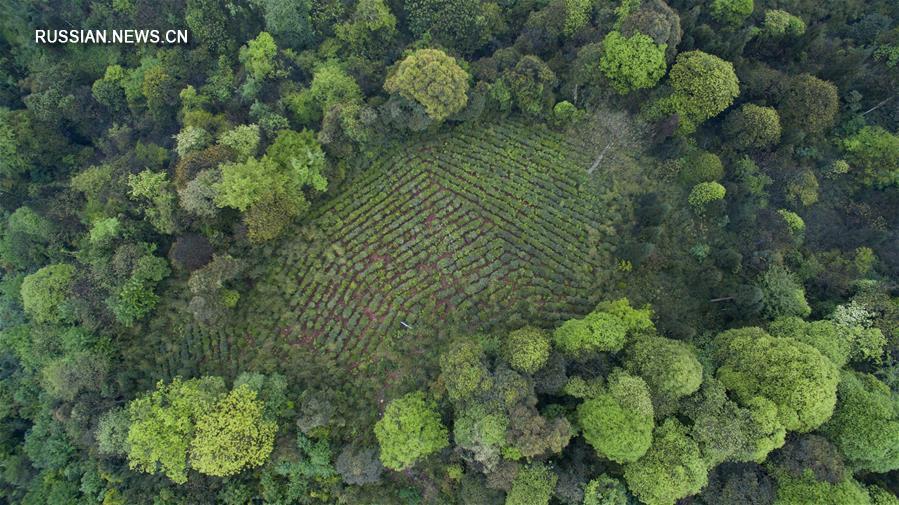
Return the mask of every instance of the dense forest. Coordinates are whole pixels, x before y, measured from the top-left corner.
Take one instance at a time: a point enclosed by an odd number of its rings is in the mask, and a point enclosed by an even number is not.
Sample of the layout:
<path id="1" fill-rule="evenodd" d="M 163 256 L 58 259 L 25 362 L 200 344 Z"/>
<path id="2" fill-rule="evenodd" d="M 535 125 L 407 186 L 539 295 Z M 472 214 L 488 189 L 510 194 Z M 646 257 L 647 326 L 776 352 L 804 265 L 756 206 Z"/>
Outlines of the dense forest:
<path id="1" fill-rule="evenodd" d="M 345 504 L 350 505 L 899 505 L 899 1 L 875 0 L 7 0 L 0 3 L 0 504 L 57 505 Z M 189 40 L 152 42 L 76 40 L 78 32 L 127 29 L 187 32 Z M 41 39 L 36 30 L 64 30 L 68 38 Z"/>

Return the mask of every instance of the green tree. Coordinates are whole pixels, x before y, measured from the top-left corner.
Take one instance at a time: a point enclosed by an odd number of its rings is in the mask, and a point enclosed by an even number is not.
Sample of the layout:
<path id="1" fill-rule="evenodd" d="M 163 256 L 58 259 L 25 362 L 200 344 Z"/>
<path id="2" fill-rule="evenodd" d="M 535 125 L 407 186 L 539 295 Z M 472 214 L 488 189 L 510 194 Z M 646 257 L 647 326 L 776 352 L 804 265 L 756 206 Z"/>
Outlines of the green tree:
<path id="1" fill-rule="evenodd" d="M 488 391 L 492 384 L 490 373 L 486 366 L 486 357 L 480 345 L 476 342 L 469 340 L 460 340 L 453 343 L 449 349 L 440 355 L 440 366 L 444 383 L 451 399 L 458 401 L 467 399 L 476 393 Z"/>
<path id="2" fill-rule="evenodd" d="M 635 461 L 642 457 L 649 448 L 652 440 L 654 410 L 647 385 L 641 378 L 622 373 L 615 373 L 610 377 L 608 386 L 604 391 L 592 398 L 588 399 L 577 408 L 578 420 L 586 440 L 596 450 L 599 455 L 619 463 L 627 463 Z"/>
<path id="3" fill-rule="evenodd" d="M 467 102 L 468 74 L 458 65 L 454 59 L 439 49 L 420 49 L 411 53 L 400 62 L 393 73 L 385 81 L 384 88 L 391 93 L 396 93 L 423 106 L 429 117 L 437 121 L 442 121 L 464 108 Z"/>
<path id="4" fill-rule="evenodd" d="M 764 149 L 777 144 L 780 140 L 781 132 L 780 119 L 776 109 L 748 103 L 730 113 L 724 127 L 731 137 L 735 146 L 742 149 Z"/>
<path id="5" fill-rule="evenodd" d="M 807 322 L 798 317 L 792 316 L 777 319 L 769 325 L 768 330 L 770 334 L 780 337 L 788 337 L 815 347 L 820 352 L 831 360 L 838 368 L 842 368 L 848 361 L 853 345 L 853 332 L 847 327 L 828 320 Z"/>
<path id="6" fill-rule="evenodd" d="M 701 149 L 697 149 L 692 151 L 686 156 L 678 161 L 681 167 L 678 177 L 684 184 L 693 185 L 704 182 L 714 182 L 720 180 L 724 174 L 724 167 L 720 157 L 710 152 Z"/>
<path id="7" fill-rule="evenodd" d="M 275 59 L 278 49 L 272 36 L 269 33 L 262 31 L 255 39 L 248 41 L 248 43 L 240 48 L 239 57 L 241 63 L 243 63 L 249 75 L 256 80 L 261 80 L 272 76 L 276 73 L 277 67 Z"/>
<path id="8" fill-rule="evenodd" d="M 558 348 L 567 353 L 576 355 L 585 352 L 614 352 L 622 349 L 629 334 L 634 334 L 650 330 L 654 328 L 650 319 L 651 311 L 647 309 L 633 309 L 626 298 L 610 302 L 602 302 L 595 311 L 589 314 L 582 319 L 572 319 L 565 322 L 553 332 L 553 338 L 554 342 Z"/>
<path id="9" fill-rule="evenodd" d="M 818 505 L 871 505 L 870 497 L 864 487 L 851 477 L 846 478 L 837 483 L 816 480 L 812 475 L 795 476 L 787 472 L 776 472 L 777 490 L 776 498 L 773 505 L 813 504 Z"/>
<path id="10" fill-rule="evenodd" d="M 726 194 L 726 188 L 717 182 L 703 182 L 695 185 L 692 189 L 688 197 L 688 203 L 695 209 L 701 212 L 712 202 L 723 200 Z"/>
<path id="11" fill-rule="evenodd" d="M 766 315 L 773 318 L 792 316 L 807 317 L 812 311 L 805 298 L 805 290 L 792 273 L 784 267 L 776 265 L 769 268 L 759 279 L 758 285 L 763 295 L 763 310 Z"/>
<path id="12" fill-rule="evenodd" d="M 411 467 L 416 461 L 448 446 L 448 433 L 433 405 L 426 400 L 424 393 L 415 392 L 391 401 L 385 410 L 384 415 L 375 425 L 374 430 L 380 446 L 380 459 L 386 467 L 399 471 Z"/>
<path id="13" fill-rule="evenodd" d="M 738 79 L 731 63 L 698 50 L 679 53 L 669 73 L 670 83 L 674 94 L 656 103 L 650 114 L 667 113 L 677 113 L 680 120 L 680 130 L 685 133 L 690 133 L 700 124 L 706 120 L 717 115 L 731 105 L 740 92 Z"/>
<path id="14" fill-rule="evenodd" d="M 710 7 L 712 17 L 723 24 L 737 25 L 741 24 L 747 17 L 751 15 L 754 8 L 754 0 L 712 0 Z"/>
<path id="15" fill-rule="evenodd" d="M 865 126 L 860 130 L 842 141 L 842 148 L 846 153 L 850 168 L 864 185 L 880 188 L 899 185 L 899 136 L 892 133 L 878 126 Z"/>
<path id="16" fill-rule="evenodd" d="M 533 55 L 527 55 L 520 58 L 514 67 L 506 72 L 502 80 L 519 110 L 531 116 L 539 116 L 553 105 L 554 99 L 552 91 L 557 83 L 557 77 L 547 64 L 538 57 Z"/>
<path id="17" fill-rule="evenodd" d="M 839 108 L 839 100 L 837 88 L 834 84 L 817 78 L 809 74 L 801 74 L 789 79 L 788 85 L 780 101 L 778 108 L 785 131 L 794 129 L 814 135 L 822 133 L 834 124 Z"/>
<path id="18" fill-rule="evenodd" d="M 489 22 L 484 4 L 477 0 L 404 0 L 403 7 L 408 18 L 408 26 L 414 36 L 421 38 L 428 36 L 442 45 L 456 49 L 467 54 L 483 46 L 488 40 Z"/>
<path id="19" fill-rule="evenodd" d="M 128 179 L 130 190 L 129 195 L 134 199 L 140 199 L 151 203 L 144 209 L 147 219 L 160 233 L 170 234 L 175 231 L 176 225 L 174 220 L 175 200 L 175 195 L 172 190 L 166 172 L 154 172 L 150 170 L 145 170 L 135 175 L 131 174 Z"/>
<path id="20" fill-rule="evenodd" d="M 512 367 L 525 373 L 533 374 L 545 365 L 549 357 L 550 348 L 549 337 L 547 332 L 538 328 L 528 326 L 517 330 L 511 331 L 506 338 L 504 344 L 504 354 L 507 360 Z"/>
<path id="21" fill-rule="evenodd" d="M 506 497 L 505 505 L 548 505 L 557 481 L 558 477 L 549 467 L 543 464 L 532 464 L 520 468 L 512 483 L 512 486 Z"/>
<path id="22" fill-rule="evenodd" d="M 839 378 L 837 367 L 815 348 L 793 339 L 772 337 L 759 328 L 745 328 L 723 332 L 716 339 L 717 358 L 720 364 L 715 375 L 743 405 L 757 397 L 767 398 L 777 406 L 779 420 L 787 430 L 806 432 L 816 429 L 831 416 L 836 402 L 836 389 Z"/>
<path id="23" fill-rule="evenodd" d="M 384 0 L 360 0 L 356 5 L 351 21 L 335 26 L 336 36 L 355 52 L 372 55 L 379 55 L 383 53 L 397 33 L 397 20 Z"/>
<path id="24" fill-rule="evenodd" d="M 750 462 L 760 463 L 766 459 L 768 454 L 784 445 L 787 429 L 779 422 L 777 406 L 769 400 L 759 397 L 747 401 L 745 407 L 739 405 L 730 399 L 723 384 L 715 378 L 709 378 L 704 381 L 701 389 L 698 393 L 683 401 L 682 413 L 693 420 L 690 435 L 698 444 L 704 459 L 711 467 L 727 461 Z"/>
<path id="25" fill-rule="evenodd" d="M 189 448 L 195 434 L 196 421 L 211 409 L 225 393 L 225 382 L 219 377 L 204 377 L 186 381 L 176 378 L 169 384 L 159 382 L 155 391 L 146 394 L 131 401 L 128 406 L 129 417 L 131 422 L 127 439 L 129 467 L 146 473 L 161 472 L 177 484 L 187 482 L 188 458 Z"/>
<path id="26" fill-rule="evenodd" d="M 216 403 L 212 409 L 198 418 L 196 424 L 196 433 L 191 443 L 190 454 L 190 465 L 199 472 L 209 475 L 223 477 L 236 474 L 244 469 L 258 466 L 264 463 L 273 449 L 275 433 L 277 428 L 275 422 L 263 418 L 264 406 L 263 402 L 257 399 L 257 393 L 245 384 L 237 387 Z"/>
<path id="27" fill-rule="evenodd" d="M 664 75 L 666 69 L 665 54 L 666 46 L 656 44 L 651 37 L 638 32 L 627 38 L 617 31 L 612 31 L 603 40 L 603 55 L 600 61 L 600 68 L 618 93 L 625 94 L 637 89 L 654 87 Z"/>
<path id="28" fill-rule="evenodd" d="M 214 52 L 221 52 L 228 47 L 229 43 L 228 25 L 230 21 L 228 15 L 229 10 L 222 0 L 188 0 L 186 3 L 185 20 L 191 34 L 199 39 L 201 43 L 205 44 Z"/>
<path id="29" fill-rule="evenodd" d="M 624 477 L 629 489 L 646 505 L 670 505 L 682 498 L 697 493 L 708 483 L 708 469 L 701 456 L 698 445 L 688 436 L 686 427 L 673 418 L 669 418 L 654 432 L 652 445 L 642 458 L 625 466 Z"/>
<path id="30" fill-rule="evenodd" d="M 806 23 L 800 18 L 783 10 L 775 9 L 765 10 L 765 15 L 763 23 L 763 34 L 767 37 L 775 39 L 786 37 L 795 37 L 803 35 L 806 30 Z"/>
<path id="31" fill-rule="evenodd" d="M 899 469 L 899 395 L 872 375 L 851 371 L 843 371 L 837 391 L 837 405 L 833 415 L 821 430 L 839 449 L 845 457 L 847 463 L 853 470 L 883 473 Z"/>
<path id="32" fill-rule="evenodd" d="M 259 7 L 262 12 L 266 30 L 286 46 L 293 48 L 300 48 L 306 45 L 312 38 L 313 29 L 311 21 L 312 0 L 253 0 L 252 3 Z"/>
<path id="33" fill-rule="evenodd" d="M 672 403 L 697 391 L 702 383 L 702 368 L 693 349 L 687 343 L 658 336 L 643 336 L 636 339 L 628 351 L 627 369 L 645 380 L 651 392 L 656 408 Z"/>
<path id="34" fill-rule="evenodd" d="M 619 480 L 606 474 L 602 474 L 596 478 L 591 480 L 584 488 L 584 496 L 583 505 L 628 505 L 628 493 L 623 483 Z"/>
<path id="35" fill-rule="evenodd" d="M 239 155 L 241 160 L 245 160 L 255 156 L 260 142 L 260 130 L 258 125 L 254 124 L 248 125 L 240 125 L 220 135 L 218 143 L 234 150 Z"/>
<path id="36" fill-rule="evenodd" d="M 36 322 L 58 322 L 68 317 L 70 312 L 69 305 L 70 296 L 69 292 L 73 279 L 75 268 L 68 264 L 60 263 L 46 266 L 25 277 L 21 286 L 22 303 L 25 310 Z"/>

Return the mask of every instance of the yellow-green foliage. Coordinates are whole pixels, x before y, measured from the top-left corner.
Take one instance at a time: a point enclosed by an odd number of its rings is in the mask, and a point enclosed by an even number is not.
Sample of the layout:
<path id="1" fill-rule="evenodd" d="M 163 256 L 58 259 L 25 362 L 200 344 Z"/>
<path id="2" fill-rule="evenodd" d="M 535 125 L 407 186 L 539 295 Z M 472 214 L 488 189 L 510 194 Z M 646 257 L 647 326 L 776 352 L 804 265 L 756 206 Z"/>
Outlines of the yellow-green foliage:
<path id="1" fill-rule="evenodd" d="M 456 342 L 445 352 L 441 354 L 440 363 L 443 380 L 451 399 L 456 400 L 465 400 L 475 393 L 489 390 L 492 381 L 485 363 L 486 358 L 479 344 L 468 340 L 461 340 Z"/>
<path id="2" fill-rule="evenodd" d="M 570 354 L 597 352 L 617 351 L 624 347 L 627 336 L 636 332 L 641 332 L 654 328 L 650 319 L 651 313 L 648 309 L 638 310 L 631 308 L 627 299 L 622 299 L 612 302 L 605 302 L 599 305 L 595 311 L 590 313 L 582 319 L 571 319 L 565 322 L 553 332 L 554 343 L 563 351 Z"/>
<path id="3" fill-rule="evenodd" d="M 448 433 L 432 403 L 428 402 L 422 392 L 408 394 L 392 401 L 385 410 L 384 415 L 375 425 L 374 431 L 380 446 L 380 457 L 384 466 L 396 470 L 403 470 L 412 466 L 420 459 L 440 450 L 449 445 Z"/>
<path id="4" fill-rule="evenodd" d="M 697 391 L 702 383 L 702 367 L 697 358 L 693 349 L 687 343 L 658 336 L 643 336 L 636 339 L 628 351 L 627 367 L 629 371 L 642 377 L 648 385 L 657 406 L 680 399 Z"/>
<path id="5" fill-rule="evenodd" d="M 213 408 L 198 419 L 196 426 L 196 434 L 191 444 L 190 455 L 191 466 L 199 472 L 209 475 L 222 477 L 236 474 L 244 469 L 259 466 L 265 462 L 273 448 L 276 426 L 274 422 L 263 418 L 264 403 L 257 399 L 257 393 L 246 385 L 241 385 L 217 402 Z"/>
<path id="6" fill-rule="evenodd" d="M 628 463 L 638 460 L 649 449 L 652 439 L 653 419 L 654 411 L 646 383 L 641 378 L 622 373 L 615 373 L 610 379 L 607 389 L 594 397 L 587 400 L 579 406 L 577 412 L 578 420 L 586 440 L 601 456 L 619 463 Z"/>
<path id="7" fill-rule="evenodd" d="M 558 478 L 546 464 L 534 464 L 520 468 L 506 497 L 505 505 L 548 505 Z"/>
<path id="8" fill-rule="evenodd" d="M 509 333 L 504 343 L 504 355 L 512 367 L 520 371 L 531 374 L 542 368 L 548 359 L 550 350 L 549 337 L 546 331 L 538 328 L 528 326 Z"/>
<path id="9" fill-rule="evenodd" d="M 659 45 L 655 43 L 651 37 L 641 33 L 636 33 L 629 37 L 624 37 L 619 31 L 613 31 L 608 34 L 603 41 L 604 52 L 600 62 L 600 68 L 616 90 L 622 94 L 638 89 L 653 87 L 664 75 L 666 67 L 665 56 L 666 44 Z"/>
<path id="10" fill-rule="evenodd" d="M 670 82 L 674 91 L 672 95 L 663 99 L 650 109 L 652 114 L 667 113 L 677 113 L 680 118 L 679 130 L 684 133 L 691 133 L 698 125 L 729 107 L 740 93 L 739 82 L 732 64 L 715 56 L 697 50 L 679 53 L 669 73 Z"/>
<path id="11" fill-rule="evenodd" d="M 717 182 L 702 182 L 693 187 L 688 197 L 688 202 L 691 206 L 700 211 L 704 209 L 709 203 L 716 201 L 723 200 L 726 194 L 726 188 Z"/>
<path id="12" fill-rule="evenodd" d="M 467 104 L 468 74 L 449 56 L 439 49 L 420 49 L 410 54 L 400 62 L 395 72 L 386 79 L 384 87 L 388 92 L 399 94 L 422 105 L 429 116 L 436 121 L 442 121 L 451 115 L 461 110 Z"/>
<path id="13" fill-rule="evenodd" d="M 820 426 L 831 416 L 836 402 L 836 388 L 839 378 L 837 366 L 813 347 L 790 338 L 772 337 L 756 327 L 725 331 L 716 338 L 716 347 L 721 365 L 716 372 L 717 376 L 742 404 L 756 397 L 766 398 L 777 405 L 779 421 L 789 430 L 808 432 Z"/>
<path id="14" fill-rule="evenodd" d="M 832 418 L 822 427 L 822 431 L 831 439 L 844 455 L 848 464 L 856 470 L 882 473 L 899 469 L 899 395 L 872 375 L 849 371 L 844 371 L 837 391 L 838 402 Z"/>
<path id="15" fill-rule="evenodd" d="M 130 401 L 128 409 L 131 422 L 127 438 L 129 467 L 148 473 L 161 472 L 177 484 L 187 482 L 188 452 L 195 433 L 195 426 L 198 419 L 212 408 L 225 391 L 223 379 L 215 377 L 205 377 L 186 381 L 176 378 L 168 386 L 160 380 L 156 390 Z"/>
<path id="16" fill-rule="evenodd" d="M 46 266 L 25 277 L 20 288 L 22 303 L 25 310 L 36 322 L 56 322 L 64 319 L 67 315 L 66 305 L 69 298 L 69 290 L 75 270 L 72 265 L 61 263 Z"/>
<path id="17" fill-rule="evenodd" d="M 870 497 L 867 491 L 852 477 L 848 477 L 835 484 L 827 481 L 818 481 L 810 472 L 802 476 L 795 476 L 785 471 L 776 471 L 777 491 L 774 505 L 871 505 Z"/>

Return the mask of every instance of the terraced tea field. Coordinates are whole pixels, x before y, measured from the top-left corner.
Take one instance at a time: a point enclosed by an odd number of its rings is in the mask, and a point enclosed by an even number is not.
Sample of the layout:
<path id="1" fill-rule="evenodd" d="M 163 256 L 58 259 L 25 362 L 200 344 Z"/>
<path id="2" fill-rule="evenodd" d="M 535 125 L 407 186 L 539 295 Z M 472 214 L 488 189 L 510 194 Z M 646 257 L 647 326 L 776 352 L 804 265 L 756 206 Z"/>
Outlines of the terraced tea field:
<path id="1" fill-rule="evenodd" d="M 410 327 L 439 336 L 455 331 L 488 330 L 515 321 L 547 325 L 590 311 L 601 298 L 608 271 L 615 269 L 610 236 L 621 207 L 600 175 L 587 176 L 591 150 L 547 129 L 519 123 L 506 123 L 478 127 L 462 126 L 452 132 L 381 157 L 337 199 L 316 210 L 310 222 L 278 245 L 264 278 L 242 302 L 248 324 L 231 335 L 205 336 L 197 354 L 228 362 L 245 361 L 254 349 L 273 338 L 298 346 L 308 346 L 342 366 L 355 366 L 376 349 L 385 336 Z"/>

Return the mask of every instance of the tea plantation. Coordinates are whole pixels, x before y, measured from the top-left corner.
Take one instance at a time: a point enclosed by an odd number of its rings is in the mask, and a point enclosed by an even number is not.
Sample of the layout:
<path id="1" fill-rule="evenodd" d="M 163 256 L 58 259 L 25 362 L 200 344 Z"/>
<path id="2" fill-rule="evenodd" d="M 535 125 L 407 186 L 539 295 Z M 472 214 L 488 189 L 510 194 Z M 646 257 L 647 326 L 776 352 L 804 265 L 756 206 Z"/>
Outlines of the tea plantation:
<path id="1" fill-rule="evenodd" d="M 352 366 L 374 351 L 385 334 L 411 327 L 420 330 L 423 326 L 442 336 L 456 329 L 483 329 L 524 319 L 545 326 L 588 311 L 596 304 L 606 272 L 615 266 L 608 237 L 619 206 L 605 188 L 587 175 L 589 148 L 550 130 L 517 123 L 503 123 L 479 127 L 459 127 L 451 133 L 396 151 L 377 160 L 342 196 L 317 210 L 310 222 L 282 243 L 269 263 L 270 269 L 245 302 L 252 342 L 274 338 L 313 348 L 341 364 Z M 470 321 L 478 321 L 479 328 L 471 328 Z"/>

